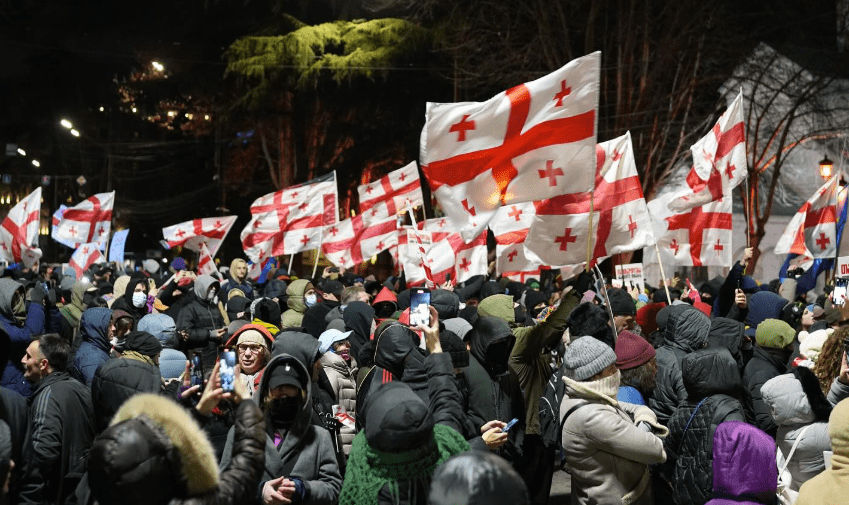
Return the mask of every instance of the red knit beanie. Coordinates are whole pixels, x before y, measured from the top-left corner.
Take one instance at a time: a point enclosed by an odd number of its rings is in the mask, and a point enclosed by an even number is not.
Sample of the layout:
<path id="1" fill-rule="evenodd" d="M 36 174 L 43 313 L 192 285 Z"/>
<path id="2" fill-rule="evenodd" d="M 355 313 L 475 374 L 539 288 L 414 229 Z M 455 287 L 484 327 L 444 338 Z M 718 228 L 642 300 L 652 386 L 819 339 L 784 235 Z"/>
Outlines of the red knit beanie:
<path id="1" fill-rule="evenodd" d="M 647 340 L 624 329 L 619 335 L 616 344 L 615 351 L 617 359 L 616 366 L 621 370 L 634 368 L 644 364 L 654 358 L 656 354 L 654 349 Z"/>
<path id="2" fill-rule="evenodd" d="M 656 318 L 659 311 L 666 306 L 666 303 L 660 302 L 648 304 L 637 310 L 635 320 L 640 326 L 644 335 L 649 335 L 658 329 Z"/>

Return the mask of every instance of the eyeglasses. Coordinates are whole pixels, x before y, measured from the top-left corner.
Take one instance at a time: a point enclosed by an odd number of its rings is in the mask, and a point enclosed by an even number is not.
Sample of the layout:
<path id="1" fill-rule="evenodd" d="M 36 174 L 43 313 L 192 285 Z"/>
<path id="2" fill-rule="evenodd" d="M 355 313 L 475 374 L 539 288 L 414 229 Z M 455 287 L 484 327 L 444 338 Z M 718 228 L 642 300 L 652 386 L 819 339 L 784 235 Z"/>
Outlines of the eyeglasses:
<path id="1" fill-rule="evenodd" d="M 259 345 L 240 344 L 237 347 L 238 352 L 242 354 L 246 354 L 249 352 L 253 354 L 258 354 L 262 352 L 263 347 Z"/>

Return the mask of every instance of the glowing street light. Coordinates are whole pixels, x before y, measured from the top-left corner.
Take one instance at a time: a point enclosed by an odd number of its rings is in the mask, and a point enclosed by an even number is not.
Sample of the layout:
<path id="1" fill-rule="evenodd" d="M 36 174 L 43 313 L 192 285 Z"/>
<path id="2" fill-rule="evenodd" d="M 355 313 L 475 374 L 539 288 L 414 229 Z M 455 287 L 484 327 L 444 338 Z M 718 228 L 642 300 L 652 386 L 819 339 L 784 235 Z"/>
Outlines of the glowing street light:
<path id="1" fill-rule="evenodd" d="M 132 107 L 132 109 L 131 109 L 133 113 L 137 113 L 137 109 L 136 107 Z"/>
<path id="2" fill-rule="evenodd" d="M 819 162 L 820 170 L 820 176 L 825 180 L 830 179 L 833 173 L 833 163 L 826 155 L 823 160 Z"/>
<path id="3" fill-rule="evenodd" d="M 60 122 L 61 126 L 62 126 L 67 129 L 71 129 L 73 128 L 73 124 L 68 120 L 66 119 L 62 119 Z"/>
<path id="4" fill-rule="evenodd" d="M 156 71 L 161 72 L 164 70 L 164 66 L 160 63 L 156 61 L 152 61 L 151 64 Z"/>
<path id="5" fill-rule="evenodd" d="M 75 129 L 71 129 L 70 131 L 71 135 L 75 137 L 79 137 L 80 136 L 80 132 Z"/>
<path id="6" fill-rule="evenodd" d="M 31 163 L 32 163 L 32 165 L 36 167 L 40 167 L 40 162 L 37 160 L 33 159 Z"/>
<path id="7" fill-rule="evenodd" d="M 101 106 L 100 108 L 99 106 L 99 111 L 101 112 L 105 112 L 103 111 L 105 110 L 103 106 Z"/>
<path id="8" fill-rule="evenodd" d="M 21 148 L 17 148 L 17 153 L 21 155 L 22 156 L 26 156 L 26 151 Z"/>

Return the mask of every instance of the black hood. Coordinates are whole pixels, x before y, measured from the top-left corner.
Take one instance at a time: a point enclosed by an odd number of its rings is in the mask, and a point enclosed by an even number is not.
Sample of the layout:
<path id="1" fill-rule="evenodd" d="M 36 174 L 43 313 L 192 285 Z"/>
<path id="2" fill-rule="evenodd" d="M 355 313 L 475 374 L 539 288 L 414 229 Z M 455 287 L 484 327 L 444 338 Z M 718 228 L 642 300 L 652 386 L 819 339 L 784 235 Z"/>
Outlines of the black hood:
<path id="1" fill-rule="evenodd" d="M 431 304 L 437 311 L 440 321 L 453 318 L 458 317 L 459 313 L 459 297 L 453 292 L 446 290 L 439 289 L 431 291 Z"/>
<path id="2" fill-rule="evenodd" d="M 480 299 L 482 300 L 490 296 L 497 294 L 506 294 L 506 289 L 497 282 L 493 281 L 487 281 L 481 289 L 481 294 Z"/>
<path id="3" fill-rule="evenodd" d="M 708 342 L 708 336 L 710 329 L 710 319 L 694 307 L 688 304 L 666 306 L 658 313 L 657 323 L 664 336 L 663 346 L 678 349 L 686 353 L 705 348 Z"/>
<path id="4" fill-rule="evenodd" d="M 306 333 L 295 331 L 281 331 L 276 337 L 272 346 L 272 356 L 287 354 L 292 356 L 299 360 L 309 370 L 319 358 L 319 348 L 320 344 L 318 340 Z"/>
<path id="5" fill-rule="evenodd" d="M 615 338 L 613 330 L 609 323 L 610 319 L 607 310 L 601 306 L 593 303 L 582 303 L 572 311 L 567 321 L 567 326 L 573 339 L 583 336 L 591 336 L 605 343 L 613 349 L 615 349 Z"/>
<path id="6" fill-rule="evenodd" d="M 390 452 L 405 451 L 426 445 L 432 437 L 434 423 L 427 404 L 406 384 L 398 382 L 390 382 L 378 386 L 366 397 L 365 405 L 358 409 L 357 413 L 365 427 L 365 437 L 371 447 L 379 451 Z"/>
<path id="7" fill-rule="evenodd" d="M 417 347 L 418 336 L 410 329 L 401 323 L 391 322 L 381 329 L 383 330 L 375 335 L 375 365 L 385 369 L 398 378 L 402 378 L 404 373 L 406 358 L 411 351 L 421 354 Z"/>
<path id="8" fill-rule="evenodd" d="M 479 318 L 469 333 L 469 339 L 471 346 L 470 353 L 487 371 L 493 377 L 507 372 L 509 358 L 515 342 L 515 338 L 507 322 L 500 318 L 493 316 L 485 316 Z"/>
<path id="9" fill-rule="evenodd" d="M 697 402 L 706 397 L 716 394 L 724 394 L 736 398 L 740 398 L 741 382 L 737 363 L 727 349 L 719 347 L 697 350 L 685 356 L 681 361 L 682 377 L 688 396 L 689 403 Z"/>
<path id="10" fill-rule="evenodd" d="M 226 310 L 231 321 L 238 319 L 237 315 L 241 312 L 245 312 L 240 319 L 250 320 L 249 308 L 251 304 L 251 300 L 242 296 L 236 296 L 227 301 Z"/>
<path id="11" fill-rule="evenodd" d="M 721 317 L 716 317 L 711 320 L 711 325 L 708 339 L 710 347 L 719 347 L 726 348 L 737 362 L 740 369 L 743 369 L 743 358 L 741 349 L 744 333 L 744 327 L 743 323 L 732 319 Z"/>
<path id="12" fill-rule="evenodd" d="M 256 319 L 279 327 L 282 324 L 280 306 L 269 298 L 260 298 L 252 302 L 250 306 L 252 320 Z"/>
<path id="13" fill-rule="evenodd" d="M 301 388 L 304 392 L 304 400 L 293 424 L 287 432 L 279 449 L 280 454 L 286 454 L 296 446 L 307 431 L 312 417 L 312 384 L 309 371 L 309 367 L 304 365 L 298 357 L 283 353 L 274 356 L 265 367 L 256 394 L 253 399 L 262 408 L 264 399 L 269 395 L 269 383 L 272 372 L 275 368 L 288 364 L 298 371 L 298 378 Z M 305 336 L 311 341 L 316 341 L 310 335 Z"/>
<path id="14" fill-rule="evenodd" d="M 409 288 L 398 293 L 396 302 L 398 311 L 403 311 L 410 307 L 411 294 Z"/>

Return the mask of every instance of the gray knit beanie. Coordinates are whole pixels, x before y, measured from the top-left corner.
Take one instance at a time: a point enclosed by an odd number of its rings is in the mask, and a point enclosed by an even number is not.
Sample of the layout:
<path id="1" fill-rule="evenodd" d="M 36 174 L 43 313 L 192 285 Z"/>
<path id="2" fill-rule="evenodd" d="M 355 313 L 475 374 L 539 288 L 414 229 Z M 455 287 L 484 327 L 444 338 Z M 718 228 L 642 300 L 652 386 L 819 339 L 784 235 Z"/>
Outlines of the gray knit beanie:
<path id="1" fill-rule="evenodd" d="M 566 350 L 564 357 L 564 363 L 568 377 L 578 381 L 584 381 L 595 375 L 616 362 L 616 354 L 609 346 L 593 337 L 585 336 L 572 341 Z"/>

